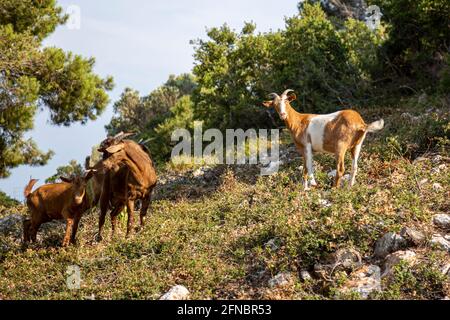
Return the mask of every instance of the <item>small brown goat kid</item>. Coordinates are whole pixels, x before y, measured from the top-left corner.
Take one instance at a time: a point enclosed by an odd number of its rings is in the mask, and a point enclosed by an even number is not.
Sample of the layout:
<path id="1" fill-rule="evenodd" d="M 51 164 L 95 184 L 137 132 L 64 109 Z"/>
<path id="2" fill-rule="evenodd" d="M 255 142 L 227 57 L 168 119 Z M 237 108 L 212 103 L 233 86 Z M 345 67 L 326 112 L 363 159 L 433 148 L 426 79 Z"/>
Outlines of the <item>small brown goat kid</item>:
<path id="1" fill-rule="evenodd" d="M 282 120 L 284 120 L 286 125 L 290 132 L 298 151 L 304 159 L 303 180 L 304 190 L 309 189 L 309 185 L 315 186 L 316 182 L 314 177 L 313 158 L 313 153 L 320 152 L 324 152 L 334 154 L 337 162 L 337 167 L 334 186 L 339 187 L 344 171 L 344 161 L 347 150 L 351 151 L 352 157 L 352 168 L 350 182 L 350 186 L 354 186 L 357 170 L 357 163 L 360 153 L 362 144 L 367 133 L 377 131 L 382 129 L 384 125 L 383 118 L 370 124 L 365 123 L 360 114 L 353 110 L 344 110 L 329 114 L 317 115 L 319 114 L 305 114 L 299 113 L 292 108 L 290 103 L 296 99 L 295 93 L 288 94 L 293 90 L 289 89 L 283 92 L 281 96 L 275 93 L 270 94 L 272 100 L 263 102 L 264 107 L 274 107 Z"/>
<path id="2" fill-rule="evenodd" d="M 32 189 L 37 180 L 31 179 L 25 188 L 24 193 L 27 205 L 30 211 L 31 219 L 24 220 L 23 224 L 24 240 L 25 245 L 31 240 L 36 243 L 37 231 L 42 223 L 57 219 L 66 219 L 66 230 L 62 245 L 66 247 L 70 243 L 75 243 L 75 239 L 79 222 L 84 211 L 89 208 L 86 192 L 86 186 L 87 182 L 94 174 L 96 170 L 90 170 L 82 177 L 67 178 L 61 177 L 62 183 L 57 183 L 44 185 L 31 192 Z"/>

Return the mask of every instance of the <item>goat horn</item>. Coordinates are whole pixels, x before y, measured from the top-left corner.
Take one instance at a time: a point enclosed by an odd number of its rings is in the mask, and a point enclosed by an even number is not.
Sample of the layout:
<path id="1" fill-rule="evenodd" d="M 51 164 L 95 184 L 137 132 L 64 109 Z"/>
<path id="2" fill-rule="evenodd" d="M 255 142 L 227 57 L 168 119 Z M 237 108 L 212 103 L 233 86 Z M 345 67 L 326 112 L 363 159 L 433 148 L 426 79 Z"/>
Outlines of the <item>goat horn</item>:
<path id="1" fill-rule="evenodd" d="M 293 92 L 295 90 L 291 89 L 289 89 L 285 90 L 282 94 L 282 96 L 286 97 L 289 92 Z"/>
<path id="2" fill-rule="evenodd" d="M 116 139 L 120 137 L 120 136 L 124 134 L 124 132 L 122 131 L 120 132 L 111 138 Z"/>
<path id="3" fill-rule="evenodd" d="M 125 133 L 121 131 L 121 132 L 117 134 L 112 138 L 116 141 L 114 142 L 118 142 L 129 136 L 136 134 L 134 133 Z"/>
<path id="4" fill-rule="evenodd" d="M 131 132 L 129 133 L 125 133 L 121 136 L 120 136 L 119 140 L 123 140 L 125 138 L 129 136 L 135 135 L 135 133 Z"/>
<path id="5" fill-rule="evenodd" d="M 267 95 L 273 99 L 276 98 L 280 98 L 277 93 L 269 93 L 271 94 Z"/>

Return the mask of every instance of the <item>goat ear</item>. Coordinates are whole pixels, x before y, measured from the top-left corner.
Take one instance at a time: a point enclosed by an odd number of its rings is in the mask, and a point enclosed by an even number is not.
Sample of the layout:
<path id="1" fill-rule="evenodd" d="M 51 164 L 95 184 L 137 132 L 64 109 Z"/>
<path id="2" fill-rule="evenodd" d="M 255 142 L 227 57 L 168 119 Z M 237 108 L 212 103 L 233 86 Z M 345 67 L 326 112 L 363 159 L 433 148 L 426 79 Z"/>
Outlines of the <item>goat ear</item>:
<path id="1" fill-rule="evenodd" d="M 94 176 L 95 173 L 97 173 L 97 170 L 95 169 L 90 169 L 92 170 L 88 170 L 85 175 L 84 178 L 85 181 L 87 181 Z"/>
<path id="2" fill-rule="evenodd" d="M 288 97 L 288 101 L 290 102 L 296 100 L 297 98 L 295 93 L 291 93 Z"/>
<path id="3" fill-rule="evenodd" d="M 106 149 L 107 152 L 111 154 L 115 153 L 123 149 L 124 148 L 124 144 L 123 143 L 119 143 L 121 144 L 114 145 L 107 148 Z"/>
<path id="4" fill-rule="evenodd" d="M 68 183 L 72 183 L 73 181 L 73 179 L 72 178 L 68 178 L 66 177 L 60 176 L 60 179 L 64 182 Z"/>
<path id="5" fill-rule="evenodd" d="M 86 170 L 90 169 L 90 161 L 91 157 L 89 156 L 88 155 L 85 159 L 85 168 Z"/>
<path id="6" fill-rule="evenodd" d="M 271 100 L 269 101 L 264 101 L 263 104 L 266 108 L 269 108 L 273 106 L 273 101 Z"/>

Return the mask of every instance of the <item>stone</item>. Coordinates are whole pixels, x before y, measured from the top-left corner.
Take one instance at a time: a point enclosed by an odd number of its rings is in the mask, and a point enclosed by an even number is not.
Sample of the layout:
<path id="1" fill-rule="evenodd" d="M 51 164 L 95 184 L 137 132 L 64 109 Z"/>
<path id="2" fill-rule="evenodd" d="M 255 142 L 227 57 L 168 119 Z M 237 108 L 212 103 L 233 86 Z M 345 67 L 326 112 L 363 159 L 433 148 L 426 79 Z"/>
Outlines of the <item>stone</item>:
<path id="1" fill-rule="evenodd" d="M 311 275 L 308 271 L 304 270 L 303 269 L 300 273 L 300 278 L 304 281 L 308 281 L 312 280 L 312 276 Z"/>
<path id="2" fill-rule="evenodd" d="M 350 279 L 344 284 L 343 288 L 337 290 L 341 293 L 357 292 L 362 298 L 367 299 L 370 293 L 377 291 L 381 291 L 381 271 L 379 266 L 373 265 L 366 265 L 355 271 L 351 275 Z"/>
<path id="3" fill-rule="evenodd" d="M 444 229 L 450 229 L 450 214 L 437 214 L 432 217 L 433 224 L 438 227 Z"/>
<path id="4" fill-rule="evenodd" d="M 332 204 L 327 200 L 325 199 L 319 199 L 318 202 L 320 206 L 324 208 L 328 208 L 331 207 Z"/>
<path id="5" fill-rule="evenodd" d="M 318 263 L 314 265 L 314 273 L 319 277 L 323 279 L 329 278 L 334 272 L 339 270 L 350 271 L 354 270 L 362 266 L 362 260 L 361 256 L 359 252 L 351 248 L 341 248 L 327 257 L 323 263 Z"/>
<path id="6" fill-rule="evenodd" d="M 175 285 L 167 292 L 162 296 L 161 296 L 160 300 L 186 300 L 189 298 L 189 294 L 190 294 L 187 288 L 181 285 Z"/>
<path id="7" fill-rule="evenodd" d="M 279 249 L 279 245 L 278 245 L 276 240 L 274 239 L 270 239 L 265 245 L 265 247 L 272 251 L 275 251 Z"/>
<path id="8" fill-rule="evenodd" d="M 401 262 L 403 261 L 409 264 L 409 265 L 413 265 L 416 261 L 416 256 L 415 252 L 410 250 L 405 250 L 407 251 L 398 251 L 390 254 L 385 258 L 384 265 L 384 270 L 381 276 L 382 277 L 390 277 L 393 273 L 393 268 Z"/>
<path id="9" fill-rule="evenodd" d="M 450 277 L 450 263 L 448 263 L 444 265 L 441 269 L 441 273 L 444 275 L 446 275 Z"/>
<path id="10" fill-rule="evenodd" d="M 446 240 L 443 236 L 438 234 L 434 234 L 429 242 L 433 245 L 439 248 L 440 249 L 450 252 L 450 241 Z"/>
<path id="11" fill-rule="evenodd" d="M 374 252 L 374 256 L 377 258 L 382 258 L 386 257 L 389 253 L 394 252 L 400 249 L 405 246 L 406 246 L 406 241 L 403 237 L 392 232 L 388 232 L 376 242 Z"/>
<path id="12" fill-rule="evenodd" d="M 12 214 L 0 219 L 0 233 L 4 234 L 13 231 L 17 229 L 21 229 L 21 224 L 23 220 L 23 216 L 19 214 Z"/>
<path id="13" fill-rule="evenodd" d="M 417 230 L 413 229 L 409 227 L 405 227 L 401 230 L 400 235 L 401 236 L 407 240 L 408 240 L 417 246 L 425 242 L 426 238 L 425 234 Z"/>
<path id="14" fill-rule="evenodd" d="M 288 285 L 293 279 L 293 277 L 291 273 L 289 272 L 284 272 L 280 273 L 275 276 L 268 281 L 268 284 L 270 288 L 280 287 Z"/>
<path id="15" fill-rule="evenodd" d="M 360 253 L 357 251 L 353 249 L 349 248 L 342 248 L 338 250 L 333 254 L 334 261 L 333 265 L 340 265 L 347 269 L 354 269 L 360 267 L 362 263 L 362 259 Z"/>
<path id="16" fill-rule="evenodd" d="M 199 177 L 204 175 L 204 172 L 203 168 L 198 168 L 197 170 L 193 171 L 193 174 L 192 172 L 193 177 Z"/>
<path id="17" fill-rule="evenodd" d="M 442 185 L 439 183 L 433 183 L 432 188 L 434 191 L 439 191 L 443 189 Z"/>

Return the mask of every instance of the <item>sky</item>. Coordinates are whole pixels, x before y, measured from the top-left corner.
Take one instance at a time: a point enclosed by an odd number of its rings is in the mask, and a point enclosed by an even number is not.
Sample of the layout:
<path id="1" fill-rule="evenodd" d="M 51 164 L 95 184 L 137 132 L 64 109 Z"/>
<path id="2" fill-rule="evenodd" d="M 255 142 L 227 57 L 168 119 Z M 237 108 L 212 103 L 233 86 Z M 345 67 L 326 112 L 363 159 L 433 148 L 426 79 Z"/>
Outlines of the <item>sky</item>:
<path id="1" fill-rule="evenodd" d="M 165 82 L 171 74 L 189 73 L 194 65 L 193 50 L 190 40 L 206 37 L 206 28 L 227 24 L 233 29 L 240 31 L 245 21 L 257 23 L 257 31 L 264 32 L 281 29 L 285 27 L 285 18 L 296 14 L 298 0 L 168 0 L 80 0 L 59 0 L 59 4 L 66 12 L 77 12 L 73 8 L 79 8 L 79 21 L 74 15 L 70 25 L 59 26 L 53 34 L 44 41 L 44 46 L 54 46 L 88 57 L 95 57 L 96 61 L 94 71 L 103 77 L 109 75 L 113 76 L 116 88 L 108 93 L 111 101 L 104 113 L 96 121 L 90 121 L 85 125 L 73 124 L 69 127 L 50 125 L 48 113 L 44 110 L 38 113 L 33 130 L 27 133 L 25 137 L 32 137 L 43 151 L 52 150 L 56 153 L 46 166 L 39 167 L 21 166 L 12 170 L 9 178 L 0 180 L 0 189 L 16 199 L 23 200 L 22 192 L 30 177 L 39 179 L 38 186 L 44 183 L 45 179 L 55 173 L 57 167 L 68 164 L 70 160 L 74 159 L 83 164 L 85 157 L 91 153 L 91 148 L 106 137 L 104 126 L 109 123 L 113 113 L 112 106 L 126 87 L 130 87 L 145 95 Z"/>

